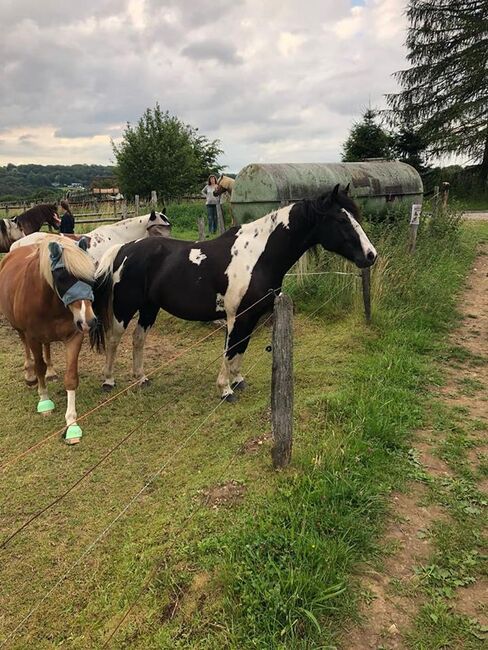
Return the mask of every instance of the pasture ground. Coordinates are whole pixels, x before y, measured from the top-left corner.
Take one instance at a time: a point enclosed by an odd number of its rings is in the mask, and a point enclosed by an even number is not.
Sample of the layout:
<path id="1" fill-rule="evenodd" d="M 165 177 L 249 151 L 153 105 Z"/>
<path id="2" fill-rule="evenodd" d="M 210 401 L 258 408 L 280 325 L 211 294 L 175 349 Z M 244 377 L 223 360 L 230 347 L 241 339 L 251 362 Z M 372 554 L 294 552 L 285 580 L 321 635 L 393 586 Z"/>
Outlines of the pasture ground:
<path id="1" fill-rule="evenodd" d="M 437 396 L 449 366 L 486 367 L 486 357 L 446 338 L 456 320 L 455 303 L 480 241 L 488 241 L 487 224 L 463 225 L 462 237 L 448 228 L 420 232 L 418 254 L 412 259 L 404 255 L 404 233 L 394 232 L 377 243 L 383 259 L 374 273 L 375 310 L 373 327 L 364 326 L 353 277 L 328 276 L 321 282 L 289 283 L 297 308 L 295 327 L 296 411 L 293 465 L 284 473 L 270 470 L 269 432 L 270 328 L 264 325 L 252 340 L 245 362 L 250 386 L 236 405 L 219 405 L 214 386 L 222 343 L 221 332 L 171 364 L 169 359 L 212 330 L 212 326 L 187 323 L 162 315 L 148 342 L 147 370 L 168 362 L 146 391 L 130 391 L 82 422 L 85 434 L 81 444 L 71 449 L 54 438 L 2 472 L 1 535 L 6 536 L 67 488 L 133 428 L 134 434 L 58 505 L 49 510 L 1 550 L 0 635 L 13 648 L 100 648 L 131 603 L 136 604 L 108 648 L 288 648 L 334 647 L 363 602 L 374 598 L 353 570 L 372 562 L 380 573 L 395 545 L 378 542 L 389 529 L 384 515 L 410 492 L 413 479 L 425 487 L 425 509 L 441 506 L 451 514 L 432 531 L 432 559 L 419 580 L 424 605 L 402 639 L 412 648 L 450 647 L 428 644 L 435 628 L 445 635 L 454 628 L 461 647 L 481 648 L 483 631 L 472 612 L 451 614 L 446 587 L 459 599 L 458 567 L 479 581 L 482 497 L 474 483 L 487 465 L 475 443 L 486 433 L 485 421 L 477 416 L 470 425 L 464 411 L 445 411 Z M 35 412 L 36 396 L 22 384 L 20 347 L 9 329 L 2 325 L 0 340 L 0 457 L 3 464 L 62 425 L 65 400 L 61 382 L 51 385 L 57 413 L 41 421 Z M 449 432 L 439 451 L 452 472 L 447 483 L 428 480 L 420 452 L 412 451 L 413 433 L 428 428 Z M 98 390 L 102 360 L 86 348 L 82 356 L 78 411 L 82 413 L 105 399 Z M 48 592 L 161 466 L 164 470 L 52 593 Z M 117 374 L 120 388 L 129 384 L 130 346 L 126 337 Z M 8 635 L 43 597 L 40 607 L 12 639 Z M 478 394 L 480 380 L 469 377 L 458 386 Z M 456 557 L 452 579 L 448 569 L 441 562 Z M 56 366 L 62 368 L 61 350 L 55 350 Z M 314 317 L 307 315 L 322 304 L 326 305 Z M 181 452 L 178 447 L 191 434 L 191 440 Z M 160 409 L 145 425 L 142 420 Z M 148 588 L 140 591 L 149 574 Z M 420 531 L 430 539 L 430 529 Z"/>

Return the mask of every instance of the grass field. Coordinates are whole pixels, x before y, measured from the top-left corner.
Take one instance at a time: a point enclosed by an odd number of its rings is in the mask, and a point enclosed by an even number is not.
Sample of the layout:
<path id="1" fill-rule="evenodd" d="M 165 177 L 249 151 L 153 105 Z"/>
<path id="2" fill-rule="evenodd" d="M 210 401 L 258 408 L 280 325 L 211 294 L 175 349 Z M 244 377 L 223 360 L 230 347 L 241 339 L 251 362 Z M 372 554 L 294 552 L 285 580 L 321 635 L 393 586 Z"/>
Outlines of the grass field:
<path id="1" fill-rule="evenodd" d="M 298 649 L 332 647 L 344 621 L 356 612 L 354 569 L 360 560 L 375 557 L 390 492 L 401 485 L 410 466 L 409 441 L 413 431 L 423 423 L 430 406 L 428 386 L 436 377 L 435 363 L 443 353 L 447 333 L 456 320 L 455 301 L 473 259 L 477 242 L 488 237 L 487 225 L 465 226 L 459 233 L 457 221 L 448 219 L 420 229 L 417 255 L 406 256 L 404 228 L 372 226 L 371 235 L 382 257 L 373 273 L 374 321 L 370 328 L 363 323 L 357 277 L 334 275 L 287 280 L 287 288 L 295 302 L 295 430 L 293 463 L 285 472 L 272 472 L 269 455 L 270 326 L 264 325 L 253 338 L 243 366 L 250 384 L 236 405 L 219 404 L 214 386 L 223 339 L 220 332 L 174 362 L 170 359 L 212 330 L 213 326 L 186 323 L 161 314 L 148 342 L 147 369 L 156 369 L 165 364 L 146 391 L 130 391 L 85 420 L 82 444 L 69 449 L 55 437 L 2 472 L 1 529 L 5 537 L 76 481 L 113 446 L 134 429 L 132 436 L 62 501 L 42 515 L 0 552 L 2 570 L 0 636 L 10 648 L 101 648 L 130 604 L 135 606 L 107 647 L 116 648 Z M 65 399 L 61 383 L 51 384 L 57 414 L 43 420 L 35 414 L 36 395 L 22 385 L 20 349 L 8 327 L 2 325 L 0 343 L 0 432 L 0 457 L 3 464 L 62 425 Z M 99 391 L 102 360 L 86 348 L 82 356 L 78 411 L 82 413 L 106 399 Z M 130 345 L 127 337 L 117 373 L 119 389 L 130 382 Z M 327 270 L 345 269 L 344 263 L 320 256 L 314 263 Z M 40 606 L 12 638 L 8 636 L 35 606 Z M 147 487 L 115 524 L 114 519 L 147 483 Z M 56 350 L 56 366 L 62 368 L 61 350 Z M 179 231 L 194 236 L 183 220 Z M 91 545 L 109 527 L 93 549 Z"/>

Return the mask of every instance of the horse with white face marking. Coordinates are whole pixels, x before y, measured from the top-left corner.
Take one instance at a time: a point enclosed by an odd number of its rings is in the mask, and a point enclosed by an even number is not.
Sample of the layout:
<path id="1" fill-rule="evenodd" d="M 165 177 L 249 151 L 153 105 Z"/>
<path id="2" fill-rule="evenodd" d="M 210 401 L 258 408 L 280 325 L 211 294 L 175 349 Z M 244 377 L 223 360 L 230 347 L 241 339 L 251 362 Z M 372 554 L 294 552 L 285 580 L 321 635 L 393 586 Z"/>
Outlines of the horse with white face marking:
<path id="1" fill-rule="evenodd" d="M 146 237 L 157 236 L 169 237 L 171 233 L 171 224 L 166 215 L 161 212 L 152 211 L 152 213 L 100 226 L 85 235 L 89 241 L 88 253 L 97 264 L 105 252 L 115 244 L 123 244 Z M 35 233 L 16 242 L 11 246 L 11 250 L 27 245 L 38 243 L 49 234 L 40 232 Z"/>
<path id="2" fill-rule="evenodd" d="M 85 333 L 95 326 L 96 320 L 92 307 L 95 266 L 93 261 L 84 250 L 84 240 L 79 246 L 67 238 L 61 245 L 58 238 L 45 238 L 40 244 L 20 248 L 7 254 L 0 263 L 0 310 L 18 333 L 24 346 L 26 381 L 33 386 L 37 383 L 39 396 L 38 413 L 49 414 L 55 408 L 48 396 L 46 381 L 46 364 L 43 358 L 42 345 L 55 341 L 64 341 L 66 353 L 66 370 L 64 382 L 67 393 L 66 428 L 65 440 L 72 445 L 80 440 L 82 433 L 76 422 L 75 392 L 78 386 L 78 358 Z"/>
<path id="3" fill-rule="evenodd" d="M 378 254 L 358 222 L 358 207 L 337 185 L 332 192 L 316 200 L 304 200 L 271 213 L 256 221 L 231 229 L 216 239 L 197 243 L 166 239 L 150 239 L 111 249 L 101 260 L 97 273 L 97 282 L 100 286 L 95 305 L 100 327 L 93 332 L 92 343 L 105 343 L 106 357 L 104 389 L 114 387 L 113 367 L 120 338 L 135 314 L 139 311 L 139 320 L 133 336 L 133 371 L 142 386 L 147 380 L 143 368 L 143 347 L 147 331 L 154 323 L 160 307 L 179 318 L 208 322 L 226 317 L 227 331 L 223 363 L 217 382 L 221 395 L 229 401 L 235 400 L 234 389 L 243 383 L 241 363 L 252 333 L 260 317 L 273 306 L 274 292 L 280 288 L 285 274 L 307 249 L 320 244 L 327 250 L 340 254 L 362 268 L 372 266 Z"/>

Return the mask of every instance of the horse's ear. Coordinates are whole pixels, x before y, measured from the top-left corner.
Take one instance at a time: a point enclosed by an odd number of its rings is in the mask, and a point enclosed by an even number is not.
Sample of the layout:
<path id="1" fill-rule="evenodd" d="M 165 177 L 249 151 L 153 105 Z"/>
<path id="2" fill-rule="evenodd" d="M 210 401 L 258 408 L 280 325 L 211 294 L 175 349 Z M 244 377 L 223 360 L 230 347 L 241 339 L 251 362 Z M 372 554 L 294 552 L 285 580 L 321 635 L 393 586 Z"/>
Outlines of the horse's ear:
<path id="1" fill-rule="evenodd" d="M 152 210 L 150 214 L 149 221 L 154 221 L 156 218 L 156 214 L 155 210 Z"/>
<path id="2" fill-rule="evenodd" d="M 88 251 L 87 250 L 89 246 L 89 241 L 87 237 L 82 237 L 81 239 L 77 241 L 77 246 L 84 251 Z"/>
<path id="3" fill-rule="evenodd" d="M 50 253 L 51 265 L 53 269 L 60 259 L 62 255 L 63 249 L 59 243 L 53 241 L 48 244 L 48 248 Z"/>
<path id="4" fill-rule="evenodd" d="M 337 197 L 339 191 L 340 185 L 341 184 L 336 184 L 331 193 L 331 198 L 333 199 Z"/>
<path id="5" fill-rule="evenodd" d="M 349 195 L 350 187 L 350 181 L 345 188 L 344 190 L 344 194 Z"/>

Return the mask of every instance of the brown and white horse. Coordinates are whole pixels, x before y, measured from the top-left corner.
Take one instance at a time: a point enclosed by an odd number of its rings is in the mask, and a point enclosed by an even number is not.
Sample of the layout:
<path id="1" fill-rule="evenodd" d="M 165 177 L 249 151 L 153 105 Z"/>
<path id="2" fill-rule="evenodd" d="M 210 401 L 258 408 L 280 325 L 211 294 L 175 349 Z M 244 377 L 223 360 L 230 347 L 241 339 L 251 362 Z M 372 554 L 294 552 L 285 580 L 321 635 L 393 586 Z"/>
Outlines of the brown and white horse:
<path id="1" fill-rule="evenodd" d="M 217 187 L 214 191 L 214 195 L 222 198 L 223 194 L 228 200 L 232 223 L 233 226 L 237 225 L 235 221 L 233 213 L 231 204 L 230 204 L 232 192 L 234 186 L 235 180 L 232 178 L 221 174 L 217 182 Z"/>
<path id="2" fill-rule="evenodd" d="M 66 426 L 65 441 L 70 444 L 78 443 L 83 432 L 76 422 L 77 418 L 75 396 L 79 381 L 78 374 L 78 358 L 85 333 L 96 325 L 96 318 L 92 309 L 93 295 L 92 286 L 95 269 L 94 261 L 84 252 L 82 241 L 80 246 L 68 239 L 60 243 L 58 239 L 48 237 L 39 244 L 20 248 L 8 253 L 0 263 L 0 311 L 19 334 L 25 350 L 25 377 L 28 384 L 33 385 L 38 384 L 39 401 L 37 411 L 45 415 L 51 413 L 55 404 L 49 399 L 46 381 L 46 364 L 43 358 L 42 345 L 55 341 L 64 341 L 66 353 L 66 368 L 64 383 L 67 394 Z"/>

